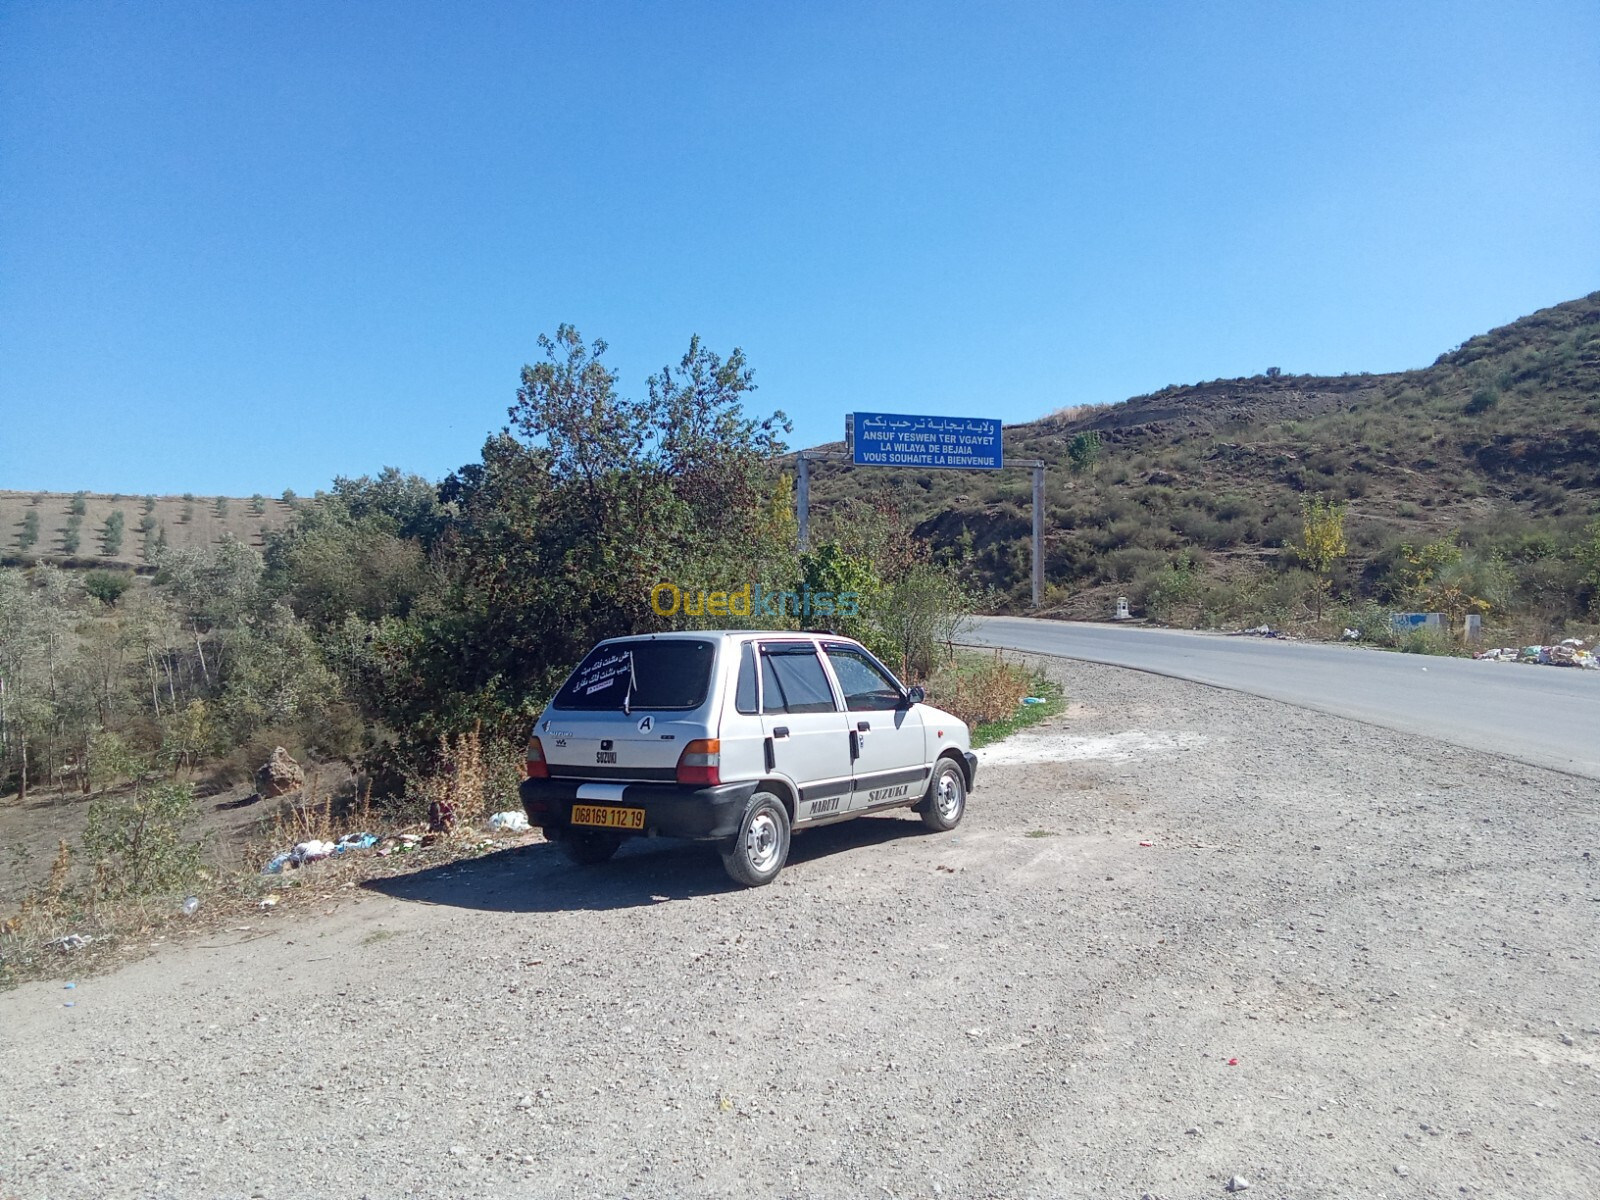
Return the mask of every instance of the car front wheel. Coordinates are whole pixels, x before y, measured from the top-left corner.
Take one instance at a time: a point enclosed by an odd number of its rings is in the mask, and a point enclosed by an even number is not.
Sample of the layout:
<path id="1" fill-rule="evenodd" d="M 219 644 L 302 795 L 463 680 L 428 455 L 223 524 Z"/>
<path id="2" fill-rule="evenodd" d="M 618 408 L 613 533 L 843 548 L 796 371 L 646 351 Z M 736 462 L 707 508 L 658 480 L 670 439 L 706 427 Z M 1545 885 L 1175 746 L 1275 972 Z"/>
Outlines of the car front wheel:
<path id="1" fill-rule="evenodd" d="M 930 783 L 928 795 L 919 809 L 924 825 L 935 831 L 947 831 L 957 827 L 964 814 L 966 799 L 966 784 L 961 769 L 951 760 L 943 759 L 937 765 Z"/>
<path id="2" fill-rule="evenodd" d="M 790 825 L 786 809 L 777 797 L 769 793 L 757 792 L 751 797 L 738 833 L 731 847 L 722 854 L 723 863 L 730 877 L 740 884 L 752 887 L 768 884 L 777 876 L 786 860 L 790 845 Z"/>

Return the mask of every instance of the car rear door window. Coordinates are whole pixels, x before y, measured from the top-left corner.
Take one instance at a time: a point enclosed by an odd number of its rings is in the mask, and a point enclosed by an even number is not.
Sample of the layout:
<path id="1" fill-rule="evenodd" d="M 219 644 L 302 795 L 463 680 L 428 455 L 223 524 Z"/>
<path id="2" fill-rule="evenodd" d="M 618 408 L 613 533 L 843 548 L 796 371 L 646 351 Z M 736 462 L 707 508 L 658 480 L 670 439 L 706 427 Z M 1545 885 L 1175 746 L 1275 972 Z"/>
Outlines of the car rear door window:
<path id="1" fill-rule="evenodd" d="M 836 711 L 834 696 L 814 646 L 809 643 L 778 643 L 763 646 L 761 652 L 762 699 L 764 712 L 798 714 Z"/>

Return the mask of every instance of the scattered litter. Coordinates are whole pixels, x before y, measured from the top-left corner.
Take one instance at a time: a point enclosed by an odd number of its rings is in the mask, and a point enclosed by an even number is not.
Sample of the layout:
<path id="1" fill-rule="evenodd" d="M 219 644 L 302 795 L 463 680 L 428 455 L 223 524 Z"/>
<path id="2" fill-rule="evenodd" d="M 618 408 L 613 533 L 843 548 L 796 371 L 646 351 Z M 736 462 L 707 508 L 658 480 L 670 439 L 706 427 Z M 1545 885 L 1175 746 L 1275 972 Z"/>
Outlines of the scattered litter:
<path id="1" fill-rule="evenodd" d="M 1225 1187 L 1228 1192 L 1233 1193 L 1241 1192 L 1250 1188 L 1250 1182 L 1244 1177 L 1236 1175 L 1230 1177 Z"/>
<path id="2" fill-rule="evenodd" d="M 63 985 L 64 990 L 73 990 L 77 986 L 75 982 L 68 982 Z"/>
<path id="3" fill-rule="evenodd" d="M 187 916 L 191 916 L 197 911 L 200 906 L 200 900 L 195 896 L 191 895 L 184 900 L 181 906 L 183 913 Z"/>
<path id="4" fill-rule="evenodd" d="M 269 909 L 276 906 L 280 900 L 279 895 L 270 895 L 265 897 L 258 903 L 258 907 L 264 909 Z"/>
<path id="5" fill-rule="evenodd" d="M 519 811 L 506 811 L 493 814 L 489 819 L 489 825 L 491 829 L 515 833 L 526 832 L 531 828 L 525 812 Z"/>
<path id="6" fill-rule="evenodd" d="M 275 856 L 262 867 L 262 874 L 276 874 L 281 873 L 285 866 L 291 862 L 293 855 L 289 852 L 284 852 Z"/>
<path id="7" fill-rule="evenodd" d="M 46 948 L 58 950 L 64 952 L 72 952 L 83 948 L 90 944 L 94 939 L 87 935 L 69 934 L 46 943 Z"/>
<path id="8" fill-rule="evenodd" d="M 75 1002 L 71 1001 L 63 1002 L 63 1008 L 71 1008 L 75 1007 Z"/>
<path id="9" fill-rule="evenodd" d="M 1572 667 L 1584 669 L 1600 669 L 1600 660 L 1591 649 L 1587 648 L 1583 639 L 1569 637 L 1557 644 L 1491 648 L 1475 654 L 1474 659 L 1486 661 L 1519 662 L 1533 664 Z"/>
<path id="10" fill-rule="evenodd" d="M 1346 627 L 1341 636 L 1341 640 L 1348 640 L 1353 641 L 1360 640 L 1361 634 L 1359 630 Z"/>
<path id="11" fill-rule="evenodd" d="M 318 861 L 331 856 L 337 848 L 335 843 L 313 839 L 296 845 L 291 852 L 290 861 L 295 865 L 302 865 L 308 862 Z"/>
<path id="12" fill-rule="evenodd" d="M 1030 696 L 1022 698 L 1021 703 L 1024 705 L 1035 705 L 1042 704 L 1046 702 L 1043 698 L 1037 697 Z"/>
<path id="13" fill-rule="evenodd" d="M 1237 1066 L 1240 1060 L 1236 1057 L 1232 1057 L 1227 1060 L 1227 1066 Z"/>
<path id="14" fill-rule="evenodd" d="M 368 849 L 377 844 L 378 840 L 377 836 L 363 832 L 345 835 L 335 846 L 333 853 L 340 854 L 356 850 Z"/>
<path id="15" fill-rule="evenodd" d="M 1154 845 L 1153 841 L 1140 841 L 1138 846 L 1146 848 L 1152 848 Z"/>
<path id="16" fill-rule="evenodd" d="M 1229 636 L 1256 636 L 1268 638 L 1284 638 L 1288 636 L 1281 631 L 1273 629 L 1270 625 L 1263 624 L 1258 626 L 1236 631 Z"/>

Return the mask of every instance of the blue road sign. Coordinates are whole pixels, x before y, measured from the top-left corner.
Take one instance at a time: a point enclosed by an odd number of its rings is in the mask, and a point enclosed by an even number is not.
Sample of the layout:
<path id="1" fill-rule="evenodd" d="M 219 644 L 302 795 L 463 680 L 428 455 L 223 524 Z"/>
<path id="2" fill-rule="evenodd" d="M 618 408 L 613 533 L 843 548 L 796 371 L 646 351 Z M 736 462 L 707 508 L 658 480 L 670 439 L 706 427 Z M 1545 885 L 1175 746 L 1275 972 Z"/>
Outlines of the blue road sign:
<path id="1" fill-rule="evenodd" d="M 993 419 L 856 412 L 853 416 L 853 461 L 854 465 L 933 468 L 1000 469 L 1003 465 L 1001 420 Z"/>

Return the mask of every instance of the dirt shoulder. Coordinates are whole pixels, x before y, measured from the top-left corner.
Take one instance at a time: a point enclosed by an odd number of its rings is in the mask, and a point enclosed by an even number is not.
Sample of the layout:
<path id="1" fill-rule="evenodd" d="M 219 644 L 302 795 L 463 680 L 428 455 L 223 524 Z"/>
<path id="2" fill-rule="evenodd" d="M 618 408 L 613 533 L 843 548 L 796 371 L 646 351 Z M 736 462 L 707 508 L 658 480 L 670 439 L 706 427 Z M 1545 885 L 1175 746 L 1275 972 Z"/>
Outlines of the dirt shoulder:
<path id="1" fill-rule="evenodd" d="M 776 886 L 737 891 L 705 848 L 638 842 L 602 869 L 581 870 L 541 843 L 382 881 L 311 910 L 274 911 L 100 978 L 29 984 L 0 996 L 0 1195 L 351 1195 L 1204 1196 L 1242 1175 L 1258 1196 L 1586 1196 L 1600 1167 L 1595 853 L 1600 851 L 1600 785 L 1240 695 L 1110 667 L 1050 662 L 1076 702 L 1066 716 L 987 750 L 965 824 L 951 835 L 927 835 L 913 818 L 874 818 L 804 834 Z"/>

